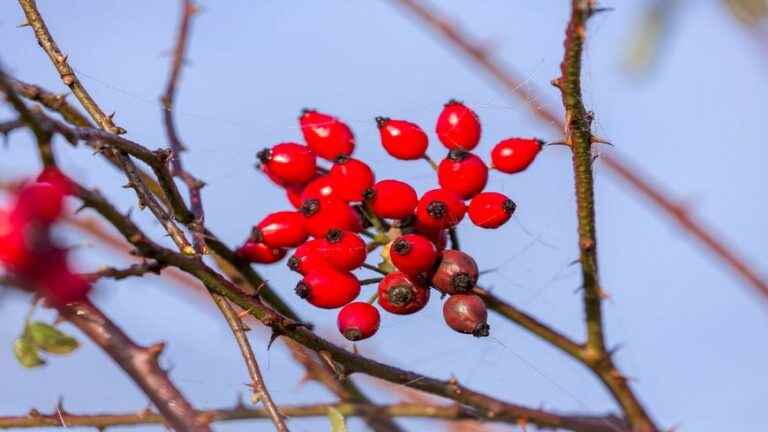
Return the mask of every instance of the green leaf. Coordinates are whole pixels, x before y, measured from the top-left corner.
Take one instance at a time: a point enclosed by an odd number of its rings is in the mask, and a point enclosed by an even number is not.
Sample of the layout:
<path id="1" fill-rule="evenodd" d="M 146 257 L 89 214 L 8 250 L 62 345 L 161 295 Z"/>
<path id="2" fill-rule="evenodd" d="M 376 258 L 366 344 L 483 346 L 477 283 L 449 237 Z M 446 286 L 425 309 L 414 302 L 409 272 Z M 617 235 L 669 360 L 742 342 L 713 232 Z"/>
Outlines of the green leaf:
<path id="1" fill-rule="evenodd" d="M 77 340 L 61 331 L 55 327 L 43 322 L 37 321 L 28 325 L 25 333 L 34 346 L 48 353 L 57 354 L 68 354 L 79 347 Z"/>
<path id="2" fill-rule="evenodd" d="M 38 367 L 44 365 L 45 361 L 40 357 L 37 349 L 28 338 L 20 337 L 14 343 L 14 353 L 17 360 L 23 367 L 30 368 Z"/>
<path id="3" fill-rule="evenodd" d="M 327 415 L 331 424 L 331 432 L 347 432 L 347 429 L 344 416 L 337 409 L 333 407 L 329 407 Z"/>

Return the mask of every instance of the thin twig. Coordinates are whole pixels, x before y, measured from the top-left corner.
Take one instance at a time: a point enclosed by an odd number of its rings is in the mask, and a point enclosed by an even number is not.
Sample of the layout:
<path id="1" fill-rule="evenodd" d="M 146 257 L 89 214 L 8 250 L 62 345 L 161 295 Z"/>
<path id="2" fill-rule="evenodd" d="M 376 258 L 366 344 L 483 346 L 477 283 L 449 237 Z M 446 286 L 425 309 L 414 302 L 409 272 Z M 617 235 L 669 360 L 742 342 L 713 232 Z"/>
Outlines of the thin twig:
<path id="1" fill-rule="evenodd" d="M 105 278 L 110 278 L 116 280 L 120 280 L 132 277 L 140 277 L 151 273 L 159 275 L 165 264 L 152 260 L 148 260 L 141 263 L 134 264 L 124 268 L 105 267 L 96 272 L 85 274 L 85 277 L 92 281 L 96 281 Z"/>
<path id="2" fill-rule="evenodd" d="M 261 401 L 264 405 L 275 427 L 278 432 L 288 432 L 283 416 L 278 409 L 273 400 L 268 390 L 261 373 L 258 363 L 246 334 L 246 328 L 242 321 L 229 302 L 225 297 L 214 294 L 212 297 L 215 303 L 221 311 L 234 335 L 243 357 L 252 382 L 251 386 L 254 398 L 254 402 Z"/>

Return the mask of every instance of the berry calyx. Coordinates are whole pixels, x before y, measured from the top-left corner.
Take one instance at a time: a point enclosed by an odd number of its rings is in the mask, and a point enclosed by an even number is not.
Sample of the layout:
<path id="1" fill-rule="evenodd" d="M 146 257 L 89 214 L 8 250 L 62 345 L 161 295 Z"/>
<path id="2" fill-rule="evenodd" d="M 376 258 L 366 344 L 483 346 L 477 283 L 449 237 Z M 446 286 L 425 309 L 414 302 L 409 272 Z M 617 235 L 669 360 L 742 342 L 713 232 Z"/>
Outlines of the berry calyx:
<path id="1" fill-rule="evenodd" d="M 375 179 L 374 174 L 370 167 L 362 161 L 344 156 L 340 156 L 336 161 L 329 173 L 330 182 L 334 190 L 337 191 L 340 197 L 348 201 L 362 201 L 363 197 L 363 193 L 373 185 Z"/>
<path id="2" fill-rule="evenodd" d="M 311 180 L 315 175 L 316 171 L 316 157 L 312 150 L 308 147 L 300 144 L 287 142 L 278 144 L 270 149 L 264 149 L 257 153 L 257 157 L 261 161 L 263 168 L 268 175 L 279 184 L 284 185 L 291 185 L 304 184 Z"/>
<path id="3" fill-rule="evenodd" d="M 313 239 L 306 242 L 297 248 L 292 256 L 287 260 L 287 265 L 290 269 L 303 275 L 314 269 L 328 265 L 319 249 L 320 249 L 322 243 L 322 239 Z"/>
<path id="4" fill-rule="evenodd" d="M 359 294 L 361 288 L 359 282 L 355 276 L 348 272 L 342 272 L 329 267 L 319 267 L 308 272 L 304 277 L 297 285 L 295 291 L 297 295 L 317 307 L 327 309 L 333 309 L 341 307 L 355 299 Z"/>
<path id="5" fill-rule="evenodd" d="M 365 339 L 372 336 L 378 331 L 380 324 L 380 315 L 378 309 L 369 303 L 363 302 L 353 302 L 343 307 L 338 314 L 337 325 L 339 330 L 345 338 L 351 341 L 356 341 Z"/>
<path id="6" fill-rule="evenodd" d="M 460 195 L 453 191 L 445 189 L 435 189 L 427 192 L 422 196 L 418 203 L 415 214 L 419 224 L 425 229 L 432 230 L 445 229 L 457 225 L 463 218 L 466 212 L 466 207 Z"/>
<path id="7" fill-rule="evenodd" d="M 378 286 L 378 302 L 381 307 L 391 313 L 401 315 L 405 315 L 414 313 L 424 308 L 429 300 L 430 291 L 427 286 L 419 282 L 417 278 L 412 278 L 401 272 L 398 271 L 387 274 Z"/>
<path id="8" fill-rule="evenodd" d="M 511 217 L 516 209 L 516 205 L 513 201 L 503 194 L 496 192 L 483 192 L 474 197 L 468 207 L 468 214 L 471 221 L 478 227 L 489 229 L 495 229 L 506 223 Z"/>
<path id="9" fill-rule="evenodd" d="M 404 120 L 397 120 L 384 117 L 376 117 L 376 122 L 379 129 L 382 144 L 385 150 L 392 156 L 398 159 L 405 160 L 413 160 L 423 158 L 428 145 L 428 137 L 418 125 Z"/>
<path id="10" fill-rule="evenodd" d="M 328 114 L 321 113 L 315 110 L 309 109 L 304 109 L 299 117 L 299 121 L 302 133 L 307 144 L 317 155 L 329 161 L 333 161 L 340 156 L 348 156 L 353 153 L 355 146 L 355 140 L 354 135 L 349 126 L 337 118 Z"/>
<path id="11" fill-rule="evenodd" d="M 485 188 L 488 177 L 488 168 L 484 162 L 477 156 L 464 150 L 459 149 L 450 151 L 447 157 L 440 162 L 437 173 L 440 186 L 445 189 L 451 190 L 461 195 L 463 199 L 469 199 L 479 193 Z"/>
<path id="12" fill-rule="evenodd" d="M 478 268 L 474 259 L 464 252 L 457 250 L 450 249 L 442 252 L 438 266 L 432 277 L 431 281 L 433 286 L 440 291 L 446 294 L 452 294 L 468 292 L 475 287 L 479 274 Z"/>
<path id="13" fill-rule="evenodd" d="M 247 242 L 237 249 L 236 254 L 242 258 L 252 263 L 269 264 L 277 262 L 285 256 L 287 252 L 285 249 L 272 247 L 262 242 L 246 241 Z"/>
<path id="14" fill-rule="evenodd" d="M 481 132 L 481 124 L 476 113 L 461 102 L 454 100 L 450 100 L 444 107 L 439 116 L 436 125 L 436 133 L 439 139 L 444 146 L 449 149 L 458 149 L 471 150 L 477 146 L 480 140 Z"/>
<path id="15" fill-rule="evenodd" d="M 403 219 L 411 215 L 416 207 L 418 202 L 418 198 L 414 189 L 406 183 L 396 180 L 381 180 L 363 193 L 364 199 L 373 213 L 380 218 L 395 219 Z"/>
<path id="16" fill-rule="evenodd" d="M 476 337 L 484 337 L 488 336 L 490 327 L 487 323 L 487 308 L 484 302 L 479 296 L 471 294 L 457 294 L 448 298 L 443 306 L 443 316 L 446 323 L 449 327 L 458 332 L 467 334 L 471 334 Z"/>
<path id="17" fill-rule="evenodd" d="M 253 228 L 251 239 L 257 242 L 262 242 L 273 248 L 296 247 L 304 243 L 308 237 L 308 233 L 304 226 L 304 218 L 301 212 L 295 211 L 279 211 L 268 215 Z"/>
<path id="18" fill-rule="evenodd" d="M 543 146 L 543 141 L 532 138 L 510 138 L 501 141 L 492 149 L 491 156 L 493 168 L 505 173 L 515 173 L 523 171 L 533 162 Z"/>
<path id="19" fill-rule="evenodd" d="M 321 238 L 325 236 L 329 230 L 334 228 L 347 231 L 358 232 L 362 231 L 362 221 L 360 216 L 357 211 L 341 200 L 331 198 L 325 199 L 319 199 L 313 198 L 304 201 L 299 211 L 304 215 L 305 227 L 312 237 Z"/>
<path id="20" fill-rule="evenodd" d="M 400 271 L 408 275 L 417 275 L 423 273 L 429 272 L 432 268 L 437 258 L 437 250 L 434 244 L 428 239 L 420 235 L 414 234 L 405 234 L 396 239 L 392 244 L 389 250 L 391 260 L 393 265 Z"/>
<path id="21" fill-rule="evenodd" d="M 340 271 L 350 271 L 359 268 L 365 261 L 367 254 L 365 242 L 357 235 L 351 232 L 339 230 L 334 228 L 327 231 L 326 236 L 317 243 L 317 251 L 328 265 Z"/>

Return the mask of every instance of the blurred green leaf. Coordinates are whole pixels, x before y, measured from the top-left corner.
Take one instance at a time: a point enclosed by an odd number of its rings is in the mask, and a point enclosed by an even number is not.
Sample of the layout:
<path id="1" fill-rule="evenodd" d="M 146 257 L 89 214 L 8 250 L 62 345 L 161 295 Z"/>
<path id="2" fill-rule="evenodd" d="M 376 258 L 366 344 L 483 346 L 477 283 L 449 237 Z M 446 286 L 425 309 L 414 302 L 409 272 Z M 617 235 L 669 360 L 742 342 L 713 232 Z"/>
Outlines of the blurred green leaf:
<path id="1" fill-rule="evenodd" d="M 744 24 L 749 26 L 753 26 L 768 18 L 768 0 L 723 0 L 726 5 L 733 16 Z"/>
<path id="2" fill-rule="evenodd" d="M 347 429 L 344 416 L 337 409 L 333 407 L 329 407 L 328 412 L 328 417 L 331 424 L 331 432 L 347 432 Z"/>
<path id="3" fill-rule="evenodd" d="M 23 367 L 30 368 L 38 367 L 44 365 L 45 361 L 40 357 L 37 349 L 31 341 L 27 338 L 21 337 L 14 342 L 14 354 L 17 360 Z"/>
<path id="4" fill-rule="evenodd" d="M 683 0 L 657 0 L 647 7 L 634 28 L 630 39 L 628 48 L 625 52 L 624 65 L 630 72 L 641 73 L 647 71 L 656 61 L 662 44 L 669 30 L 671 18 L 677 8 L 682 4 Z"/>
<path id="5" fill-rule="evenodd" d="M 55 327 L 43 322 L 37 321 L 29 324 L 25 332 L 31 342 L 38 348 L 46 352 L 54 354 L 68 354 L 79 347 L 77 340 L 61 331 Z"/>

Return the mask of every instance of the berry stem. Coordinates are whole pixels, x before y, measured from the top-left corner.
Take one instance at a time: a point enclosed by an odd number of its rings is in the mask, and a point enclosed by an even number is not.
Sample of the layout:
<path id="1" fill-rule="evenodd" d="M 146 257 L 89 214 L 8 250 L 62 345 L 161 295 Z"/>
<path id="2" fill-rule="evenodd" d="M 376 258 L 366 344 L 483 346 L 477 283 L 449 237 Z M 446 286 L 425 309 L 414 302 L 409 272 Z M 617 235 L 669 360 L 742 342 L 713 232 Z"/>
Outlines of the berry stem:
<path id="1" fill-rule="evenodd" d="M 373 278 L 361 279 L 359 282 L 361 286 L 377 284 L 384 278 L 378 277 L 375 278 Z"/>
<path id="2" fill-rule="evenodd" d="M 366 301 L 370 304 L 374 304 L 378 299 L 379 295 L 378 291 L 377 291 Z"/>
<path id="3" fill-rule="evenodd" d="M 438 166 L 437 164 L 429 155 L 425 154 L 424 153 L 423 159 L 429 164 L 432 169 L 436 171 L 438 170 Z"/>

